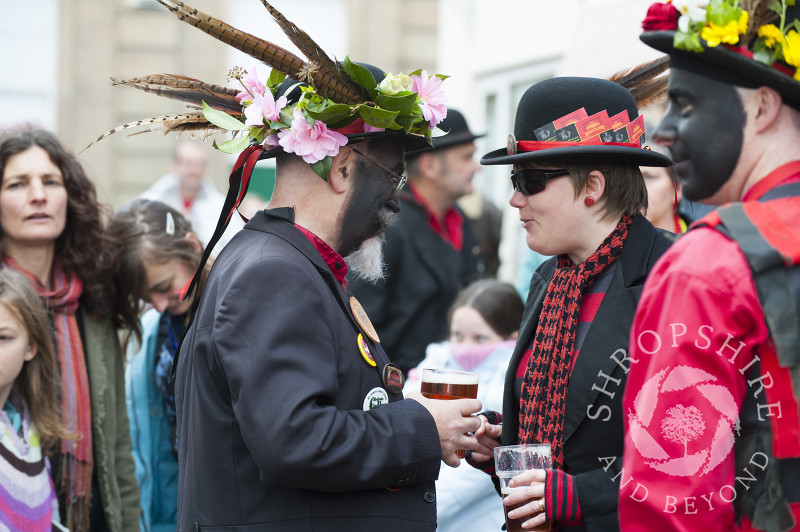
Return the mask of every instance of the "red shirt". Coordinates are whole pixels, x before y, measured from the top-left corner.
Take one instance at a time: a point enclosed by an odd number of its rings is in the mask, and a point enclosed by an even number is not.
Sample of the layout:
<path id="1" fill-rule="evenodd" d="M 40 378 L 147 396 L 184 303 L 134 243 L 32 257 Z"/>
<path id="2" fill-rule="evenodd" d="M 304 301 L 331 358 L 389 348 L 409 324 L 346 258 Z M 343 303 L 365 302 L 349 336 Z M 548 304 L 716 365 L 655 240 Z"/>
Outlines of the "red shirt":
<path id="1" fill-rule="evenodd" d="M 454 247 L 457 251 L 461 251 L 463 244 L 463 226 L 464 220 L 460 213 L 454 208 L 449 209 L 445 214 L 444 219 L 444 225 L 442 225 L 434 212 L 424 198 L 420 195 L 411 182 L 407 184 L 414 198 L 419 204 L 425 208 L 429 218 L 429 225 L 432 231 L 441 236 L 447 242 Z"/>
<path id="2" fill-rule="evenodd" d="M 295 224 L 295 227 L 302 232 L 315 247 L 322 257 L 339 283 L 346 289 L 347 285 L 347 280 L 345 277 L 348 271 L 348 266 L 342 257 L 326 243 L 315 234 L 299 225 Z"/>
<path id="3" fill-rule="evenodd" d="M 629 356 L 632 362 L 623 399 L 626 430 L 619 508 L 621 530 L 637 532 L 739 530 L 734 512 L 735 489 L 745 489 L 734 477 L 745 474 L 735 469 L 733 448 L 739 413 L 747 393 L 756 395 L 762 416 L 777 415 L 767 404 L 767 394 L 759 388 L 760 382 L 747 379 L 750 367 L 769 349 L 769 334 L 749 267 L 737 244 L 713 228 L 699 227 L 682 236 L 660 259 L 644 285 L 631 332 Z M 755 187 L 746 197 L 754 201 L 775 185 L 798 179 L 800 161 L 780 168 L 767 177 L 772 187 Z"/>

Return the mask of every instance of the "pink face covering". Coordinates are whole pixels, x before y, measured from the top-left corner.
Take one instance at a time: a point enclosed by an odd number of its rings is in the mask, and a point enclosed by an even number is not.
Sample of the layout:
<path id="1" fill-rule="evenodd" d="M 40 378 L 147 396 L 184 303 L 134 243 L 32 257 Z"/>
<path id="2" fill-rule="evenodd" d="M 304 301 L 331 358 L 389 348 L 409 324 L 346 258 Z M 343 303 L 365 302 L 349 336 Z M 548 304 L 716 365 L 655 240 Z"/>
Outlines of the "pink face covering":
<path id="1" fill-rule="evenodd" d="M 454 358 L 459 365 L 466 370 L 471 370 L 482 362 L 493 352 L 498 348 L 507 347 L 512 347 L 516 344 L 514 340 L 486 343 L 451 343 L 451 352 Z"/>

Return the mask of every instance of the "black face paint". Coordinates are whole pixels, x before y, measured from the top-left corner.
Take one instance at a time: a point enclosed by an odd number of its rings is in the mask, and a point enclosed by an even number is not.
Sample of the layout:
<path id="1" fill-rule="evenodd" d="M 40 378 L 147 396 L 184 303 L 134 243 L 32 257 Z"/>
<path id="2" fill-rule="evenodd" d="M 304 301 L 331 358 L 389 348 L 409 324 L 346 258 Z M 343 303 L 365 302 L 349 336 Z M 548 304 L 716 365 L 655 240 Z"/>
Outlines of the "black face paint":
<path id="1" fill-rule="evenodd" d="M 361 157 L 357 157 L 352 177 L 353 183 L 341 220 L 340 239 L 338 253 L 342 256 L 346 256 L 355 251 L 367 240 L 381 233 L 385 230 L 379 216 L 381 209 L 386 208 L 396 212 L 399 207 L 396 199 L 392 199 L 393 182 L 385 170 Z M 381 150 L 371 149 L 369 155 L 389 169 L 402 168 L 402 146 L 393 141 L 393 150 Z"/>
<path id="2" fill-rule="evenodd" d="M 655 140 L 668 146 L 675 164 L 675 173 L 683 182 L 683 195 L 690 200 L 701 200 L 713 196 L 733 174 L 742 150 L 743 134 L 746 118 L 742 102 L 734 86 L 673 66 L 670 73 L 669 92 L 670 106 L 654 135 Z"/>

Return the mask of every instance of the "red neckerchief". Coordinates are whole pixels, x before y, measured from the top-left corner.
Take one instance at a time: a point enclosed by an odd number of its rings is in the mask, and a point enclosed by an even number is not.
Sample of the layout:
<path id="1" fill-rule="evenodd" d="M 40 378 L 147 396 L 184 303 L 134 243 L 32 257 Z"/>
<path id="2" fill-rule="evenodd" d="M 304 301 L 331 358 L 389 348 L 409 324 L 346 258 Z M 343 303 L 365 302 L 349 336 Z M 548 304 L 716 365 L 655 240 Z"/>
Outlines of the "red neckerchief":
<path id="1" fill-rule="evenodd" d="M 756 201 L 769 191 L 777 186 L 797 181 L 800 181 L 800 161 L 793 161 L 776 169 L 754 185 L 743 197 L 741 201 Z"/>
<path id="2" fill-rule="evenodd" d="M 418 192 L 412 183 L 409 181 L 408 186 L 417 202 L 425 209 L 428 215 L 430 228 L 458 251 L 461 251 L 463 244 L 463 218 L 455 208 L 451 208 L 445 213 L 444 220 L 444 227 L 440 222 L 428 203 Z"/>
<path id="3" fill-rule="evenodd" d="M 295 227 L 303 233 L 314 246 L 320 254 L 339 283 L 346 289 L 347 285 L 347 280 L 345 277 L 348 271 L 348 266 L 342 257 L 325 242 L 312 232 L 296 224 Z"/>

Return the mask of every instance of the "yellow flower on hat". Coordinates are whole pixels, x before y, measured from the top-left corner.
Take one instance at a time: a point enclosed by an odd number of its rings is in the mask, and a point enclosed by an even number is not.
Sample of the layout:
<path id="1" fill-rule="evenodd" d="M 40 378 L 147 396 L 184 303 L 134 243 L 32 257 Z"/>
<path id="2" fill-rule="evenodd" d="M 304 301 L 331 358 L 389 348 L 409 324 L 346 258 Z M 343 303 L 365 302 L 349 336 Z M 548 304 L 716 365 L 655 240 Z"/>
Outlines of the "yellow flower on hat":
<path id="1" fill-rule="evenodd" d="M 800 54 L 800 34 L 794 30 L 790 30 L 785 37 L 785 41 L 783 44 L 783 53 L 785 62 L 797 68 L 794 77 L 795 80 L 800 81 Z"/>
<path id="2" fill-rule="evenodd" d="M 748 13 L 743 11 L 738 21 L 735 20 L 723 25 L 719 25 L 712 23 L 702 29 L 700 36 L 706 42 L 709 47 L 715 47 L 722 43 L 729 44 L 735 44 L 739 42 L 739 35 L 746 32 L 748 19 Z"/>
<path id="3" fill-rule="evenodd" d="M 758 30 L 758 36 L 765 38 L 765 45 L 769 48 L 774 47 L 775 43 L 781 44 L 783 46 L 785 41 L 784 37 L 779 28 L 773 24 L 762 25 Z"/>

